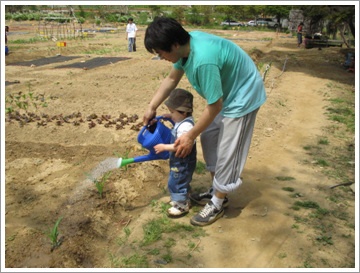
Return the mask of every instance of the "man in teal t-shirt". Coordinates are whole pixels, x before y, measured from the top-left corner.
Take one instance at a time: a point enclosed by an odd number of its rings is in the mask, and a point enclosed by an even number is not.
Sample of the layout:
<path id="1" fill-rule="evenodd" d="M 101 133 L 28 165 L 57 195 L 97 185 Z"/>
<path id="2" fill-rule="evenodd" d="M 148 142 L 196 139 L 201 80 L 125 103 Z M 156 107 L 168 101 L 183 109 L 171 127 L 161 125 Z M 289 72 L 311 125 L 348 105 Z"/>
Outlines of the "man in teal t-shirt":
<path id="1" fill-rule="evenodd" d="M 178 84 L 184 74 L 198 94 L 206 100 L 207 104 L 193 128 L 187 133 L 178 138 L 175 143 L 177 150 L 175 156 L 184 157 L 190 153 L 195 139 L 200 136 L 204 159 L 212 178 L 212 185 L 206 193 L 194 193 L 189 198 L 194 202 L 205 207 L 189 221 L 194 225 L 204 226 L 212 223 L 224 215 L 224 209 L 228 204 L 227 194 L 239 188 L 242 182 L 240 177 L 247 158 L 257 113 L 260 107 L 266 100 L 266 93 L 260 73 L 251 58 L 236 44 L 226 39 L 200 31 L 187 32 L 175 19 L 161 17 L 156 19 L 147 27 L 145 35 L 145 47 L 151 53 L 155 53 L 162 59 L 172 62 L 173 66 L 169 74 L 164 80 L 151 100 L 143 118 L 144 124 L 148 124 L 156 114 L 156 110 Z"/>

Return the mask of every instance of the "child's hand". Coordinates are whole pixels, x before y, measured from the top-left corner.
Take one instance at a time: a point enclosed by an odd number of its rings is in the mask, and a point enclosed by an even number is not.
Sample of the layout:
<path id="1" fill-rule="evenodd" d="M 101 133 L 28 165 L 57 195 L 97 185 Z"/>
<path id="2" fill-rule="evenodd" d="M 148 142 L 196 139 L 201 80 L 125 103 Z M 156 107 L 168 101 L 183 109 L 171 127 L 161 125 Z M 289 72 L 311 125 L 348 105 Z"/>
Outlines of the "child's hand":
<path id="1" fill-rule="evenodd" d="M 166 118 L 171 119 L 171 114 L 167 113 L 166 113 L 162 115 L 165 119 Z"/>
<path id="2" fill-rule="evenodd" d="M 154 151 L 155 149 L 156 154 L 158 154 L 164 151 L 165 151 L 165 145 L 163 144 L 158 144 L 154 146 Z"/>

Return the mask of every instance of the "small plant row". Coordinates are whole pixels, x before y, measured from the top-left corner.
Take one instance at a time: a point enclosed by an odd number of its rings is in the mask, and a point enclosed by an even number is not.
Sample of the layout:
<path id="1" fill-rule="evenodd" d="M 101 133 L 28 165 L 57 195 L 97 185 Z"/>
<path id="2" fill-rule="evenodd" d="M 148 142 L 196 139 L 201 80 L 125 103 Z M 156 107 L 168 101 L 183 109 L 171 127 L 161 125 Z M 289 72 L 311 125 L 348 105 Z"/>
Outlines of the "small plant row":
<path id="1" fill-rule="evenodd" d="M 5 103 L 6 103 L 5 112 L 7 113 L 11 113 L 17 110 L 21 110 L 28 111 L 29 109 L 33 109 L 38 110 L 39 106 L 40 107 L 44 108 L 48 106 L 48 103 L 46 99 L 44 94 L 35 94 L 34 92 L 30 91 L 31 89 L 31 84 L 27 84 L 29 89 L 28 93 L 19 92 L 14 94 L 6 94 Z M 50 96 L 49 99 L 54 100 L 58 98 L 55 96 Z"/>
<path id="2" fill-rule="evenodd" d="M 38 114 L 31 112 L 22 113 L 22 114 L 18 111 L 8 112 L 5 121 L 11 123 L 14 121 L 18 122 L 21 127 L 29 123 L 36 122 L 38 127 L 45 126 L 50 123 L 54 122 L 57 126 L 62 126 L 67 124 L 71 124 L 74 126 L 79 126 L 84 123 L 87 123 L 89 128 L 93 128 L 97 125 L 102 125 L 107 128 L 114 128 L 118 130 L 124 129 L 126 125 L 132 125 L 130 129 L 137 131 L 143 126 L 142 122 L 136 123 L 138 119 L 138 115 L 134 114 L 129 116 L 123 113 L 122 113 L 117 117 L 112 118 L 112 115 L 102 115 L 92 114 L 88 116 L 84 116 L 79 112 L 75 112 L 69 115 L 65 115 L 61 114 L 52 116 L 44 113 Z"/>

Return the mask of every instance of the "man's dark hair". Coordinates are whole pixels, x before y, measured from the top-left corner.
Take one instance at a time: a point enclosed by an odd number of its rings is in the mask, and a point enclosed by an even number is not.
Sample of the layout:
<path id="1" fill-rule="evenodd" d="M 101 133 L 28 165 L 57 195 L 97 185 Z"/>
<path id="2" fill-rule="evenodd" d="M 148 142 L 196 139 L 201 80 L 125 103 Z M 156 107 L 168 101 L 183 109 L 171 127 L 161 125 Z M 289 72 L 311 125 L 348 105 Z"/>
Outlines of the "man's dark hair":
<path id="1" fill-rule="evenodd" d="M 162 17 L 156 17 L 152 23 L 150 23 L 146 30 L 145 35 L 144 43 L 146 48 L 148 52 L 153 53 L 158 50 L 162 50 L 167 52 L 171 52 L 171 47 L 175 44 L 184 45 L 188 43 L 190 39 L 190 35 L 181 25 L 181 24 L 174 19 L 170 18 Z"/>

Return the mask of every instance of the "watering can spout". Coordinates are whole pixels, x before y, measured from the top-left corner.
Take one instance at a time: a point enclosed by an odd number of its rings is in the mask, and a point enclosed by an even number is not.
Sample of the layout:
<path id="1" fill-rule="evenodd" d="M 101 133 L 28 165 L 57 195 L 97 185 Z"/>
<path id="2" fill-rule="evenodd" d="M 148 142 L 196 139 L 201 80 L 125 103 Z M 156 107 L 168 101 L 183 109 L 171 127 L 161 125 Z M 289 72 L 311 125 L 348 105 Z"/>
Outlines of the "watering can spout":
<path id="1" fill-rule="evenodd" d="M 122 159 L 124 158 L 119 158 L 117 162 L 117 168 L 119 168 L 127 165 L 133 163 L 138 163 L 148 161 L 164 159 L 168 159 L 169 155 L 169 153 L 168 152 L 164 152 L 160 155 L 154 154 L 151 153 L 147 155 L 138 156 L 133 158 L 128 158 Z"/>
<path id="2" fill-rule="evenodd" d="M 136 160 L 133 158 L 129 158 L 125 159 L 119 158 L 117 162 L 117 168 L 119 168 L 131 163 L 132 163 Z"/>

